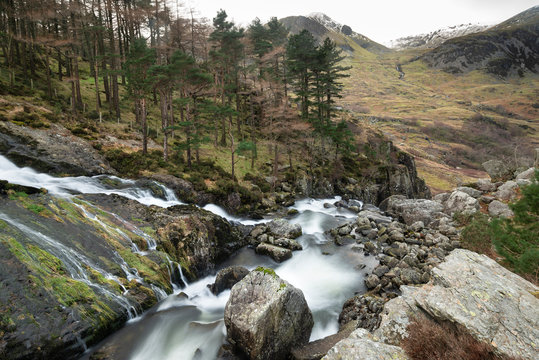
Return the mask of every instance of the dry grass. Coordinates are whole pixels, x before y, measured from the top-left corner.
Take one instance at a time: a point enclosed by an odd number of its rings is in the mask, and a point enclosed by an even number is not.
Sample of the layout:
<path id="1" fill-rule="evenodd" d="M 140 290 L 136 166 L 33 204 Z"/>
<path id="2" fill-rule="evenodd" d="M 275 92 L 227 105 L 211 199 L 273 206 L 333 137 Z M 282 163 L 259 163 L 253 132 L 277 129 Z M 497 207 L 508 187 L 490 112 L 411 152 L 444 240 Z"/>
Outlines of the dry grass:
<path id="1" fill-rule="evenodd" d="M 449 323 L 438 323 L 424 317 L 415 319 L 407 326 L 408 336 L 401 344 L 406 353 L 411 360 L 512 360 L 517 358 L 500 355 L 495 353 L 495 349 L 492 345 L 481 342 L 472 337 L 464 327 Z"/>

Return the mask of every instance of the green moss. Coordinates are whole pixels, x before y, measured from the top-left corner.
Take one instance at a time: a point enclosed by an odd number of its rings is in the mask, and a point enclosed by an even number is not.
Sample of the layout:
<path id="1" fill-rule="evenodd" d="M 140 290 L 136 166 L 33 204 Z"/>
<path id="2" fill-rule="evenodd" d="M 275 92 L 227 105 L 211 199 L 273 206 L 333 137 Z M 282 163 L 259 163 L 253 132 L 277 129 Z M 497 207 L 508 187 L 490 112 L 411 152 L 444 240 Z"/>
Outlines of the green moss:
<path id="1" fill-rule="evenodd" d="M 274 270 L 270 268 L 267 268 L 260 266 L 256 268 L 255 271 L 260 272 L 262 272 L 267 275 L 272 275 L 275 279 L 277 276 L 277 275 Z"/>
<path id="2" fill-rule="evenodd" d="M 168 279 L 168 273 L 162 269 L 155 263 L 146 257 L 134 253 L 129 249 L 119 250 L 119 253 L 129 266 L 138 270 L 140 276 L 148 283 L 157 285 L 163 288 L 169 289 L 170 285 Z"/>
<path id="3" fill-rule="evenodd" d="M 46 209 L 43 206 L 35 204 L 29 204 L 27 207 L 27 209 L 35 213 L 36 214 L 40 214 Z"/>

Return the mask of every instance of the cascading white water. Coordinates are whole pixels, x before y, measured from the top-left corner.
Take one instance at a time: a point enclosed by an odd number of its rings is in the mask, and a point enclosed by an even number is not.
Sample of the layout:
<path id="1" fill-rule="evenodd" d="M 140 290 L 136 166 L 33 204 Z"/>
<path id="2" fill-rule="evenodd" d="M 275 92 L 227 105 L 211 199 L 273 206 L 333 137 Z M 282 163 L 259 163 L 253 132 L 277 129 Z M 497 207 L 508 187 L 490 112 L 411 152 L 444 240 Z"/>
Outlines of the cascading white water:
<path id="1" fill-rule="evenodd" d="M 292 207 L 299 212 L 289 221 L 301 225 L 304 235 L 298 239 L 304 250 L 294 252 L 293 258 L 279 265 L 267 257 L 256 255 L 252 249 L 244 248 L 221 266 L 240 265 L 252 269 L 259 265 L 273 267 L 278 275 L 303 291 L 315 320 L 311 340 L 318 339 L 336 332 L 338 328 L 338 315 L 345 300 L 358 291 L 364 291 L 362 279 L 365 273 L 375 266 L 376 260 L 371 257 L 364 257 L 362 253 L 350 250 L 353 245 L 337 247 L 323 232 L 357 217 L 354 213 L 332 206 L 340 197 L 322 200 L 308 199 L 299 201 Z M 127 326 L 106 341 L 115 343 L 122 358 L 142 360 L 149 359 L 215 359 L 217 352 L 224 340 L 226 331 L 222 320 L 225 305 L 230 293 L 226 291 L 215 297 L 206 286 L 215 281 L 215 275 L 188 284 L 179 266 L 171 263 L 169 271 L 172 278 L 176 265 L 185 287 L 181 289 L 176 286 L 174 294 L 167 297 L 155 307 L 142 316 L 130 321 Z M 145 204 L 165 207 L 181 204 L 169 189 L 163 188 L 166 200 L 155 198 L 150 191 L 137 188 L 133 181 L 112 177 L 85 177 L 55 178 L 45 174 L 40 174 L 28 168 L 19 168 L 0 155 L 0 178 L 21 185 L 44 187 L 53 195 L 67 197 L 80 193 L 118 194 Z M 210 204 L 203 208 L 234 222 L 251 225 L 269 221 L 241 219 L 230 215 L 220 207 Z M 155 240 L 117 215 L 111 214 L 130 231 L 147 239 L 150 251 L 155 249 Z M 104 184 L 103 178 L 111 179 L 122 185 L 122 189 L 112 189 Z M 111 231 L 121 235 L 121 230 L 117 230 L 102 222 L 101 226 L 107 231 Z M 99 223 L 98 217 L 88 212 L 87 217 Z M 158 289 L 154 289 L 158 297 L 165 297 Z M 135 278 L 139 276 L 127 269 L 125 271 Z M 359 265 L 366 265 L 365 270 L 355 270 Z M 128 345 L 121 342 L 124 338 L 131 339 Z M 76 269 L 76 264 L 69 265 Z"/>

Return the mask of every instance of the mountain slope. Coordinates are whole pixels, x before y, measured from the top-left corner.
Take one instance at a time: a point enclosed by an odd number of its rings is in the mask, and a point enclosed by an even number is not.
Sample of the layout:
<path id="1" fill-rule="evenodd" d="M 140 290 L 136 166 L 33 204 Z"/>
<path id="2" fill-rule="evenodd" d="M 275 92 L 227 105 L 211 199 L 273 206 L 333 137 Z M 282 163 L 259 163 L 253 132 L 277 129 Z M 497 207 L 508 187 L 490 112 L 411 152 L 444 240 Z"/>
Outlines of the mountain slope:
<path id="1" fill-rule="evenodd" d="M 478 69 L 483 69 L 490 73 L 506 77 L 517 73 L 522 77 L 526 70 L 536 73 L 539 72 L 539 5 L 519 14 L 500 24 L 485 31 L 449 40 L 421 57 L 430 65 L 448 72 L 455 73 L 467 72 Z"/>
<path id="2" fill-rule="evenodd" d="M 374 54 L 380 54 L 392 51 L 384 46 L 368 38 L 363 35 L 353 31 L 351 27 L 347 25 L 343 25 L 335 21 L 325 14 L 319 13 L 313 13 L 308 16 L 291 16 L 280 19 L 280 22 L 289 30 L 291 34 L 296 34 L 305 29 L 311 32 L 318 41 L 322 42 L 325 37 L 329 37 L 336 41 L 339 46 L 346 50 L 353 51 L 354 47 L 349 44 L 350 40 L 362 48 Z"/>
<path id="3" fill-rule="evenodd" d="M 431 49 L 440 45 L 450 39 L 467 35 L 483 31 L 487 29 L 488 25 L 474 24 L 468 23 L 470 24 L 463 24 L 439 29 L 426 34 L 422 34 L 403 37 L 389 41 L 389 47 L 394 50 L 417 49 Z"/>

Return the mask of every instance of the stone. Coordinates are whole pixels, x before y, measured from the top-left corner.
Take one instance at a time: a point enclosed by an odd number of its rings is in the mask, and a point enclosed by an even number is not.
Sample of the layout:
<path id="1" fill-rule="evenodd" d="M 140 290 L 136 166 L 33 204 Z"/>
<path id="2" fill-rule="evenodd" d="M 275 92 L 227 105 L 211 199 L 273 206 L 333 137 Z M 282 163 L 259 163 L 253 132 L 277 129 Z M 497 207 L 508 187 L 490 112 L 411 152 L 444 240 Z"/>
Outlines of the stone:
<path id="1" fill-rule="evenodd" d="M 366 230 L 371 230 L 372 226 L 371 228 L 370 220 L 366 217 L 359 215 L 357 219 L 356 220 L 356 224 L 357 228 L 359 231 Z"/>
<path id="2" fill-rule="evenodd" d="M 385 304 L 380 326 L 373 334 L 382 341 L 392 344 L 398 344 L 406 334 L 406 327 L 411 316 L 423 312 L 436 321 L 447 321 L 462 325 L 473 337 L 494 345 L 499 353 L 523 359 L 536 359 L 539 334 L 539 300 L 536 295 L 539 291 L 538 287 L 509 271 L 488 257 L 466 250 L 458 249 L 451 252 L 444 261 L 432 270 L 433 277 L 429 283 L 421 287 L 401 286 L 402 295 Z"/>
<path id="3" fill-rule="evenodd" d="M 425 226 L 423 222 L 421 221 L 416 221 L 418 222 L 414 222 L 411 226 L 410 224 L 410 230 L 414 231 L 415 232 L 419 232 L 424 229 Z"/>
<path id="4" fill-rule="evenodd" d="M 440 203 L 444 203 L 449 198 L 450 194 L 451 193 L 442 193 L 435 195 L 433 198 L 434 201 L 436 201 Z"/>
<path id="5" fill-rule="evenodd" d="M 249 274 L 249 270 L 241 266 L 231 266 L 220 270 L 217 274 L 216 279 L 214 283 L 208 286 L 211 292 L 216 295 L 227 289 L 231 289 L 234 285 L 245 277 Z"/>
<path id="6" fill-rule="evenodd" d="M 287 282 L 279 278 L 271 269 L 257 268 L 233 287 L 228 301 L 225 307 L 224 320 L 227 331 L 227 340 L 250 359 L 270 360 L 287 358 L 292 348 L 304 345 L 308 342 L 313 325 L 313 317 L 302 292 Z"/>
<path id="7" fill-rule="evenodd" d="M 456 191 L 452 192 L 450 196 L 444 204 L 444 212 L 449 215 L 453 215 L 455 213 L 466 213 L 468 214 L 476 212 L 480 208 L 478 200 L 472 197 L 466 193 L 461 191 Z"/>
<path id="8" fill-rule="evenodd" d="M 337 334 L 331 335 L 321 339 L 313 341 L 302 347 L 297 348 L 292 350 L 291 357 L 294 360 L 318 360 L 325 356 L 329 350 L 338 342 L 348 337 L 356 328 L 355 324 L 354 322 L 350 322 L 340 330 Z"/>
<path id="9" fill-rule="evenodd" d="M 280 246 L 273 245 L 266 243 L 260 243 L 256 248 L 256 253 L 269 256 L 274 260 L 278 262 L 282 262 L 291 258 L 292 256 L 292 250 L 280 247 Z"/>
<path id="10" fill-rule="evenodd" d="M 302 235 L 301 225 L 297 224 L 292 224 L 284 219 L 276 219 L 266 224 L 269 233 L 274 235 L 277 237 L 283 237 L 291 239 L 294 239 Z"/>
<path id="11" fill-rule="evenodd" d="M 389 271 L 389 267 L 385 265 L 379 265 L 373 270 L 373 274 L 379 277 L 380 278 L 384 275 Z"/>
<path id="12" fill-rule="evenodd" d="M 433 200 L 417 199 L 407 199 L 398 195 L 394 195 L 383 201 L 386 201 L 387 211 L 390 215 L 401 218 L 405 224 L 410 225 L 418 221 L 422 221 L 427 226 L 436 218 L 437 214 L 442 212 L 443 206 L 439 203 Z"/>
<path id="13" fill-rule="evenodd" d="M 485 193 L 490 192 L 492 192 L 496 190 L 496 185 L 491 182 L 490 179 L 478 179 L 475 185 L 477 189 Z"/>
<path id="14" fill-rule="evenodd" d="M 509 179 L 512 175 L 514 169 L 508 166 L 507 163 L 499 160 L 490 160 L 481 164 L 485 170 L 489 175 L 493 181 L 504 181 Z"/>
<path id="15" fill-rule="evenodd" d="M 462 187 L 457 187 L 456 190 L 461 191 L 465 193 L 474 198 L 479 198 L 482 194 L 482 192 L 473 188 L 469 187 L 461 186 Z"/>
<path id="16" fill-rule="evenodd" d="M 480 203 L 487 204 L 491 203 L 496 198 L 493 196 L 488 195 L 484 195 L 479 198 Z"/>
<path id="17" fill-rule="evenodd" d="M 294 251 L 297 250 L 301 250 L 303 249 L 301 244 L 299 244 L 296 240 L 285 238 L 277 238 L 279 239 L 274 239 L 269 242 L 273 245 L 274 245 Z"/>
<path id="18" fill-rule="evenodd" d="M 534 177 L 536 169 L 533 167 L 527 170 L 522 172 L 517 175 L 515 179 L 518 180 L 532 180 Z"/>
<path id="19" fill-rule="evenodd" d="M 501 217 L 507 218 L 515 215 L 508 205 L 497 200 L 495 200 L 490 203 L 488 207 L 488 211 L 490 216 Z"/>
<path id="20" fill-rule="evenodd" d="M 372 289 L 379 285 L 380 283 L 380 279 L 377 275 L 373 274 L 371 274 L 364 280 L 365 282 L 365 284 L 368 289 Z"/>
<path id="21" fill-rule="evenodd" d="M 396 346 L 390 345 L 377 341 L 368 330 L 359 328 L 355 330 L 348 338 L 340 341 L 332 348 L 328 352 L 325 357 L 321 358 L 324 360 L 378 360 L 382 359 L 403 360 L 408 359 L 403 349 Z"/>
<path id="22" fill-rule="evenodd" d="M 357 215 L 368 218 L 370 221 L 374 221 L 377 224 L 387 224 L 391 223 L 392 219 L 379 213 L 368 210 L 363 210 Z"/>
<path id="23" fill-rule="evenodd" d="M 514 200 L 517 196 L 517 192 L 516 191 L 518 188 L 518 184 L 514 181 L 509 181 L 498 187 L 498 189 L 494 195 L 498 200 L 503 201 L 510 201 Z"/>

